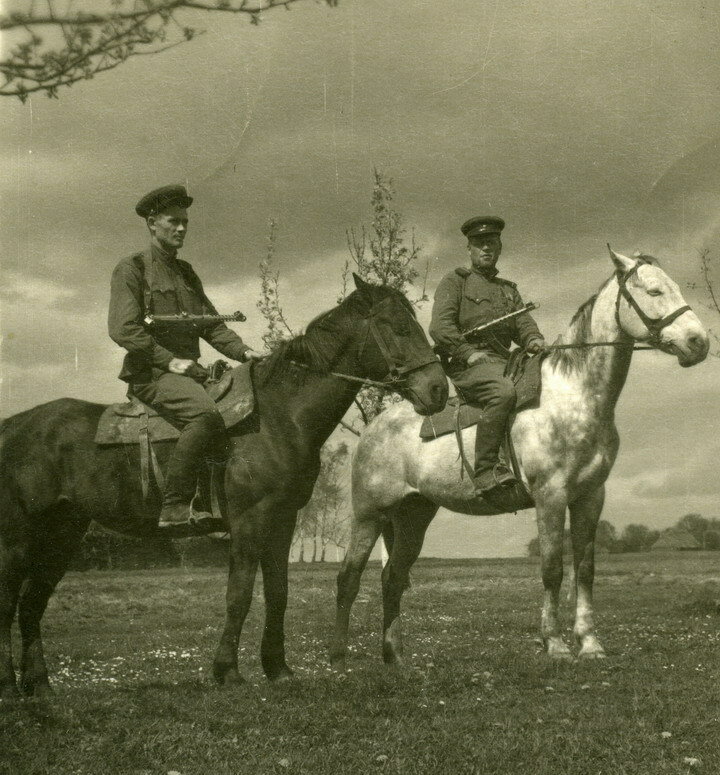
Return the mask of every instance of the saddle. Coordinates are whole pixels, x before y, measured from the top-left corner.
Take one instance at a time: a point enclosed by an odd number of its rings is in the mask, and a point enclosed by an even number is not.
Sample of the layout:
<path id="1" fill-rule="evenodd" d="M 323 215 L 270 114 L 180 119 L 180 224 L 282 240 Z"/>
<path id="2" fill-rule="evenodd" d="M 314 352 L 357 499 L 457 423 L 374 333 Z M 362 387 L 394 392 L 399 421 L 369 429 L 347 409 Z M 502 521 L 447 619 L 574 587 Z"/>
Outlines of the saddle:
<path id="1" fill-rule="evenodd" d="M 96 432 L 95 443 L 102 446 L 115 445 L 136 444 L 140 443 L 141 431 L 147 430 L 147 435 L 150 441 L 167 441 L 177 439 L 181 431 L 169 421 L 158 415 L 155 410 L 133 397 L 129 402 L 109 405 L 102 415 Z M 214 400 L 227 428 L 232 428 L 250 416 L 254 409 L 255 402 L 251 378 L 251 363 L 246 363 L 231 369 L 227 368 L 218 376 L 213 377 L 213 371 L 218 372 L 218 367 L 211 368 L 211 378 L 205 385 L 207 392 Z"/>
<path id="2" fill-rule="evenodd" d="M 109 405 L 101 415 L 94 442 L 101 446 L 134 445 L 139 446 L 141 485 L 143 496 L 147 500 L 150 490 L 150 474 L 151 468 L 159 490 L 164 490 L 164 476 L 153 447 L 153 442 L 172 441 L 180 437 L 180 430 L 150 407 L 133 397 L 129 402 Z M 230 429 L 249 419 L 254 410 L 255 400 L 251 377 L 251 362 L 231 369 L 222 360 L 210 366 L 210 378 L 205 384 L 206 390 L 216 403 L 226 428 Z M 199 486 L 209 491 L 213 515 L 221 519 L 223 512 L 222 504 L 223 498 L 215 466 L 201 472 Z"/>
<path id="3" fill-rule="evenodd" d="M 541 392 L 541 368 L 543 356 L 532 356 L 518 348 L 512 352 L 505 370 L 505 375 L 514 382 L 517 397 L 515 408 L 509 417 L 500 451 L 500 459 L 512 469 L 518 483 L 508 495 L 500 498 L 494 513 L 504 513 L 532 507 L 534 503 L 532 497 L 522 482 L 521 474 L 510 432 L 514 418 L 520 411 L 538 406 Z M 473 468 L 467 460 L 463 447 L 461 432 L 465 428 L 476 426 L 483 416 L 483 409 L 463 402 L 456 396 L 449 399 L 446 406 L 442 411 L 424 418 L 420 431 L 420 436 L 423 441 L 430 441 L 451 433 L 456 433 L 461 459 L 461 479 L 465 471 L 472 477 Z"/>

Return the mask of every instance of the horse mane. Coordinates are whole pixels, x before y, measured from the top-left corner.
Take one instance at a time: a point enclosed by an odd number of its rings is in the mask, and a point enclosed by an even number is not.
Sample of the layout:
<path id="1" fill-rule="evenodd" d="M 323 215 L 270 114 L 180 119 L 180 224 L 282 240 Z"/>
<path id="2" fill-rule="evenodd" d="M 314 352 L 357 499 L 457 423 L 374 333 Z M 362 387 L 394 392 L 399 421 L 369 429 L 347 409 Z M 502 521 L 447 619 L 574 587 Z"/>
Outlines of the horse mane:
<path id="1" fill-rule="evenodd" d="M 282 380 L 301 386 L 312 372 L 328 372 L 337 358 L 344 343 L 357 332 L 358 318 L 366 318 L 374 302 L 395 293 L 414 315 L 414 309 L 403 293 L 387 286 L 368 285 L 371 300 L 358 290 L 350 294 L 336 307 L 319 315 L 310 322 L 304 332 L 278 344 L 262 365 L 261 384 Z"/>
<path id="2" fill-rule="evenodd" d="M 575 343 L 586 342 L 590 334 L 591 317 L 594 306 L 599 295 L 615 277 L 614 273 L 601 285 L 597 292 L 580 306 L 571 320 L 568 332 L 567 343 L 563 336 L 558 337 L 554 344 Z M 589 348 L 578 348 L 574 349 L 554 350 L 549 357 L 550 364 L 565 373 L 581 370 L 585 363 L 589 352 Z M 660 263 L 656 257 L 637 251 L 632 256 L 640 262 L 659 267 Z"/>

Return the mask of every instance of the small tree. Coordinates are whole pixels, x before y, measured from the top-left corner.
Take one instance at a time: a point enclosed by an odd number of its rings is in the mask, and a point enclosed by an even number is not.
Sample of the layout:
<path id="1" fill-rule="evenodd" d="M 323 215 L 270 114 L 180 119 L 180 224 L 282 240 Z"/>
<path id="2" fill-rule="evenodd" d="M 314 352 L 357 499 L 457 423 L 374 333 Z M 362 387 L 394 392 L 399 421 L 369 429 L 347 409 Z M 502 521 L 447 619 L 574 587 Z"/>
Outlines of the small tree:
<path id="1" fill-rule="evenodd" d="M 132 57 L 156 54 L 189 41 L 203 33 L 192 21 L 201 13 L 213 12 L 246 16 L 254 24 L 259 24 L 262 12 L 277 7 L 288 8 L 299 0 L 141 0 L 95 0 L 92 12 L 71 10 L 72 0 L 46 0 L 42 3 L 29 0 L 26 9 L 0 15 L 0 28 L 6 35 L 5 56 L 0 62 L 0 71 L 5 79 L 0 88 L 0 96 L 14 96 L 24 102 L 32 92 L 43 92 L 49 97 L 57 97 L 59 89 L 117 67 Z M 335 6 L 339 0 L 323 0 L 328 6 Z M 14 33 L 14 40 L 8 41 L 7 36 Z"/>
<path id="2" fill-rule="evenodd" d="M 271 350 L 282 342 L 296 335 L 285 318 L 280 301 L 279 284 L 279 270 L 275 268 L 275 258 L 277 234 L 276 222 L 270 219 L 266 254 L 259 264 L 259 271 L 261 283 L 261 296 L 257 306 L 267 325 L 267 330 L 262 336 L 263 342 Z"/>
<path id="3" fill-rule="evenodd" d="M 358 233 L 353 227 L 346 232 L 349 255 L 345 263 L 342 275 L 342 299 L 347 295 L 350 274 L 353 269 L 363 280 L 390 286 L 407 295 L 414 282 L 422 276 L 418 265 L 422 248 L 416 243 L 413 230 L 408 241 L 402 216 L 394 207 L 395 192 L 392 180 L 375 169 L 373 173 L 374 179 L 371 201 L 373 219 L 369 229 L 363 225 Z M 363 422 L 367 423 L 383 409 L 390 397 L 388 391 L 374 387 L 363 388 L 359 395 L 357 403 Z M 427 300 L 426 283 L 429 266 L 426 262 L 422 277 L 422 286 L 419 297 L 410 300 L 417 307 Z"/>
<path id="4" fill-rule="evenodd" d="M 712 257 L 709 249 L 704 249 L 699 251 L 699 263 L 700 281 L 689 283 L 689 287 L 695 290 L 699 289 L 703 291 L 706 297 L 705 307 L 720 317 L 720 292 L 718 276 L 718 269 L 715 258 Z M 709 328 L 709 333 L 715 341 L 716 345 L 720 345 L 720 338 L 714 330 Z M 713 355 L 720 357 L 720 351 L 716 350 Z"/>

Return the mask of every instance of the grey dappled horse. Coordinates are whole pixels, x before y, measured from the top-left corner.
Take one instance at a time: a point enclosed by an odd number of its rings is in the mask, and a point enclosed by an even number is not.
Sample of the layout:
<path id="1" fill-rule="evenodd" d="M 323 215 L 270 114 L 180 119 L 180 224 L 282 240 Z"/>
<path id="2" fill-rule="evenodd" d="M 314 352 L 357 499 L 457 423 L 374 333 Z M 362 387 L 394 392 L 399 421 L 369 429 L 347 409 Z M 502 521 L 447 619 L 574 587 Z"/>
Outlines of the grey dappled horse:
<path id="1" fill-rule="evenodd" d="M 648 256 L 628 257 L 609 251 L 616 270 L 595 295 L 578 309 L 562 341 L 577 348 L 556 350 L 542 363 L 542 393 L 539 407 L 519 412 L 512 425 L 512 436 L 525 481 L 536 503 L 544 594 L 541 631 L 550 657 L 568 660 L 572 654 L 562 638 L 558 614 L 558 601 L 563 572 L 562 557 L 564 524 L 569 509 L 574 560 L 576 595 L 575 636 L 580 645 L 579 657 L 596 658 L 605 654 L 593 628 L 592 591 L 594 572 L 594 537 L 604 500 L 604 485 L 616 457 L 619 442 L 613 413 L 629 369 L 634 342 L 645 342 L 676 357 L 681 366 L 690 366 L 705 360 L 710 342 L 698 318 L 687 305 L 676 283 Z M 350 610 L 358 590 L 361 573 L 381 531 L 393 536 L 382 578 L 384 612 L 383 655 L 388 664 L 401 661 L 400 601 L 412 565 L 420 553 L 426 529 L 440 506 L 466 514 L 486 514 L 474 498 L 472 480 L 460 475 L 457 441 L 453 433 L 428 442 L 419 439 L 421 420 L 403 403 L 379 415 L 364 431 L 353 462 L 353 519 L 350 545 L 338 579 L 336 623 L 330 662 L 344 670 Z M 475 428 L 463 430 L 464 449 L 473 449 Z M 617 346 L 592 345 L 610 341 Z"/>

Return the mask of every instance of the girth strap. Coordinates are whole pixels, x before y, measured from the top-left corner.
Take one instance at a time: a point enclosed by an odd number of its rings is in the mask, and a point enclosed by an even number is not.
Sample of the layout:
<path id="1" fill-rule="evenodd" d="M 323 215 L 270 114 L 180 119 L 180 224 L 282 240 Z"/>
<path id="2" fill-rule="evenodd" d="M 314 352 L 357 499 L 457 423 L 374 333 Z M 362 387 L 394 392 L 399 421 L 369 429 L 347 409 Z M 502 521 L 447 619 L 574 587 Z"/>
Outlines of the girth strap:
<path id="1" fill-rule="evenodd" d="M 474 477 L 474 467 L 470 465 L 464 450 L 464 444 L 462 436 L 462 430 L 460 419 L 460 410 L 461 404 L 459 400 L 454 410 L 455 428 L 455 433 L 462 464 L 460 470 L 460 479 L 464 479 L 464 472 L 467 472 L 472 481 Z M 478 427 L 476 425 L 476 433 L 480 432 Z"/>
<path id="2" fill-rule="evenodd" d="M 152 466 L 153 473 L 160 492 L 164 492 L 165 480 L 150 437 L 148 424 L 149 420 L 147 412 L 141 414 L 141 426 L 139 430 L 139 446 L 141 487 L 144 501 L 148 499 L 150 487 L 150 467 Z"/>
<path id="3" fill-rule="evenodd" d="M 149 470 L 149 457 L 151 450 L 148 426 L 148 417 L 146 412 L 142 417 L 142 423 L 139 434 L 140 470 L 141 484 L 143 499 L 147 500 L 149 492 L 150 477 Z"/>

